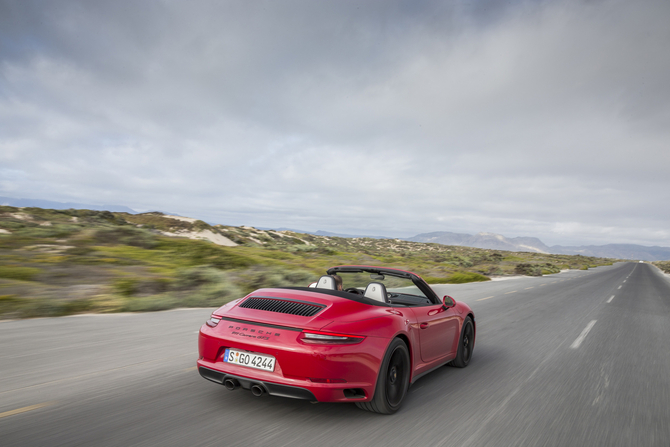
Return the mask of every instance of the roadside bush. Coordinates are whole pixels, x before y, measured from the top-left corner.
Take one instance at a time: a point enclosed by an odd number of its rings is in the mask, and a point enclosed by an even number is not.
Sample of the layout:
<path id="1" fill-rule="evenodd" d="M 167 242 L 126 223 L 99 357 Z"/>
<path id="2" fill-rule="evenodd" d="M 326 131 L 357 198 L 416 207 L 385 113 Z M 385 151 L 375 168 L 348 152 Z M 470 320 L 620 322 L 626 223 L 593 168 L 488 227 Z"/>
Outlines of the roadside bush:
<path id="1" fill-rule="evenodd" d="M 113 287 L 114 291 L 118 294 L 126 297 L 131 296 L 136 292 L 138 281 L 136 278 L 120 278 L 113 281 Z"/>
<path id="2" fill-rule="evenodd" d="M 182 264 L 194 266 L 201 265 L 207 265 L 222 269 L 232 269 L 249 267 L 257 263 L 255 260 L 241 254 L 235 248 L 218 246 L 209 242 L 178 238 L 161 238 L 157 249 L 164 250 L 168 252 L 175 260 L 179 260 Z"/>
<path id="3" fill-rule="evenodd" d="M 488 281 L 491 279 L 481 274 L 471 272 L 457 272 L 449 276 L 447 283 L 452 284 L 457 284 L 475 282 L 479 282 Z"/>
<path id="4" fill-rule="evenodd" d="M 69 255 L 78 256 L 84 256 L 92 253 L 96 251 L 92 248 L 84 246 L 75 246 L 65 251 L 65 254 Z"/>
<path id="5" fill-rule="evenodd" d="M 177 272 L 175 280 L 171 287 L 174 292 L 173 295 L 177 297 L 180 306 L 185 307 L 219 306 L 230 300 L 243 297 L 245 294 L 242 288 L 233 281 L 233 274 L 210 266 L 200 266 L 186 269 L 182 269 Z"/>
<path id="6" fill-rule="evenodd" d="M 247 293 L 260 288 L 268 287 L 305 286 L 319 278 L 313 273 L 308 271 L 297 269 L 288 269 L 281 267 L 255 266 L 240 272 L 236 272 L 235 277 L 235 282 Z"/>
<path id="7" fill-rule="evenodd" d="M 670 261 L 657 261 L 652 263 L 659 268 L 664 272 L 666 273 L 670 273 Z"/>
<path id="8" fill-rule="evenodd" d="M 515 273 L 517 274 L 529 276 L 542 276 L 542 271 L 540 267 L 530 264 L 522 263 L 516 265 L 515 269 Z"/>
<path id="9" fill-rule="evenodd" d="M 541 267 L 541 274 L 543 275 L 560 273 L 561 269 L 557 266 L 550 263 L 547 263 L 542 266 Z"/>
<path id="10" fill-rule="evenodd" d="M 66 238 L 80 231 L 80 227 L 73 225 L 66 225 L 60 224 L 49 226 L 41 226 L 34 224 L 29 224 L 19 230 L 16 230 L 16 235 L 28 238 L 40 239 L 49 238 Z"/>
<path id="11" fill-rule="evenodd" d="M 159 244 L 155 235 L 145 230 L 128 226 L 121 226 L 117 227 L 103 228 L 96 231 L 94 235 L 94 242 L 102 244 L 127 245 L 141 248 L 150 249 L 154 248 Z"/>
<path id="12" fill-rule="evenodd" d="M 445 278 L 440 277 L 424 276 L 421 277 L 429 284 L 458 284 L 474 282 L 481 282 L 491 280 L 488 277 L 478 273 L 470 272 L 456 272 Z"/>
<path id="13" fill-rule="evenodd" d="M 0 278 L 25 281 L 30 281 L 34 280 L 34 277 L 42 271 L 37 268 L 30 267 L 12 266 L 3 266 L 0 269 Z"/>

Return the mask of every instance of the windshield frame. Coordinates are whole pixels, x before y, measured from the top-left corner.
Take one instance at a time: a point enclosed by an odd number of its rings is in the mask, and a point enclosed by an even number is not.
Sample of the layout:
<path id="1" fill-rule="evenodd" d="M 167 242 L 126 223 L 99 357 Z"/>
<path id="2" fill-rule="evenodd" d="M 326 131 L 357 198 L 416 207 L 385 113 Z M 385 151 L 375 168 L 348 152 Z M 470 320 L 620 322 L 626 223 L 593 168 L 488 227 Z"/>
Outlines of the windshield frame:
<path id="1" fill-rule="evenodd" d="M 442 302 L 434 291 L 420 276 L 408 271 L 397 269 L 371 266 L 349 265 L 331 267 L 327 271 L 327 275 L 334 275 L 340 273 L 360 273 L 381 274 L 406 279 L 410 279 L 419 290 L 424 293 L 426 297 L 434 304 L 439 304 Z"/>

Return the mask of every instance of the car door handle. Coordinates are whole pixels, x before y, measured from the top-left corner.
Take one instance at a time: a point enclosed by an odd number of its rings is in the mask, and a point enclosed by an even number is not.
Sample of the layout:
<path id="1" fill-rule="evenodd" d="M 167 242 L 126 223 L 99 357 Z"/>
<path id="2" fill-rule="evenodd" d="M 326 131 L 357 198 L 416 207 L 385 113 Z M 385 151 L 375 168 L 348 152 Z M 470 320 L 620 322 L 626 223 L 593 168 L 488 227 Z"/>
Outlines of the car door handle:
<path id="1" fill-rule="evenodd" d="M 420 326 L 421 329 L 424 329 L 428 327 L 428 323 L 421 323 Z"/>

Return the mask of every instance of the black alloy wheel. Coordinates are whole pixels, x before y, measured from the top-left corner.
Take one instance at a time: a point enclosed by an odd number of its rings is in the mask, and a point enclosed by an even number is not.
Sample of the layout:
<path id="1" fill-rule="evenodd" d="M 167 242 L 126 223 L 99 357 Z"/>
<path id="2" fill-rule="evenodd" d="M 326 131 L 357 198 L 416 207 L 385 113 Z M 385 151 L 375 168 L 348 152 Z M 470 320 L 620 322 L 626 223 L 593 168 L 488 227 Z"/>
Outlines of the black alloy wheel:
<path id="1" fill-rule="evenodd" d="M 471 318 L 468 316 L 464 321 L 461 335 L 458 346 L 457 357 L 449 364 L 461 368 L 468 366 L 471 359 L 474 347 L 475 338 L 474 331 L 474 325 Z"/>
<path id="2" fill-rule="evenodd" d="M 356 405 L 360 408 L 369 411 L 384 414 L 392 414 L 399 410 L 409 387 L 410 366 L 409 351 L 406 344 L 401 339 L 397 338 L 390 343 L 383 360 L 380 369 L 373 399 L 369 402 L 357 402 Z"/>
<path id="3" fill-rule="evenodd" d="M 394 407 L 399 406 L 404 397 L 405 391 L 404 385 L 407 380 L 409 365 L 401 346 L 397 346 L 391 357 L 387 373 L 386 385 L 386 395 L 389 406 Z"/>

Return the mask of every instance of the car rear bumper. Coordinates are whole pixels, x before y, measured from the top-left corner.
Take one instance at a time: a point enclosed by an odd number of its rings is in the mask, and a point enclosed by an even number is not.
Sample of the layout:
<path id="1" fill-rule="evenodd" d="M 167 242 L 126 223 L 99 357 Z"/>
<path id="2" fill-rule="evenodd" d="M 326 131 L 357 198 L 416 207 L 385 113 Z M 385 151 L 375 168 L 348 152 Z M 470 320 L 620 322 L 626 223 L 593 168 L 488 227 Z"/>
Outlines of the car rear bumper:
<path id="1" fill-rule="evenodd" d="M 313 401 L 318 401 L 312 392 L 304 388 L 263 381 L 225 373 L 204 367 L 198 367 L 199 372 L 202 377 L 213 382 L 223 385 L 227 380 L 243 389 L 250 390 L 253 385 L 257 385 L 261 387 L 265 393 L 275 396 L 285 397 Z"/>
<path id="2" fill-rule="evenodd" d="M 374 393 L 374 383 L 364 382 L 332 383 L 313 383 L 309 379 L 303 380 L 290 378 L 271 377 L 272 381 L 267 379 L 267 373 L 239 366 L 226 364 L 222 362 L 208 362 L 202 359 L 197 362 L 200 375 L 207 380 L 224 385 L 227 379 L 235 380 L 240 389 L 250 390 L 254 385 L 260 386 L 264 393 L 275 396 L 307 400 L 314 402 L 346 402 L 369 401 Z M 277 380 L 281 380 L 286 383 L 278 383 Z M 234 373 L 225 369 L 235 370 Z"/>

